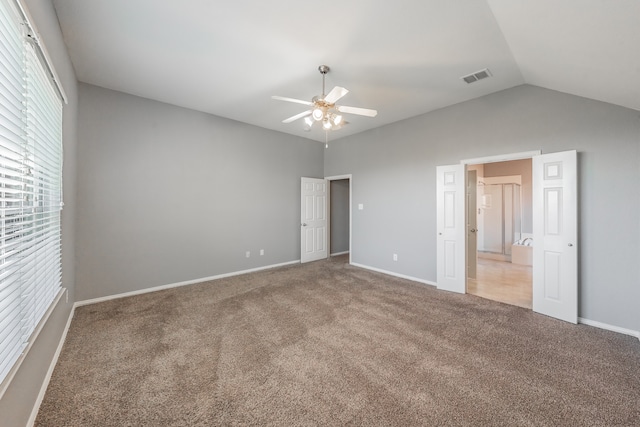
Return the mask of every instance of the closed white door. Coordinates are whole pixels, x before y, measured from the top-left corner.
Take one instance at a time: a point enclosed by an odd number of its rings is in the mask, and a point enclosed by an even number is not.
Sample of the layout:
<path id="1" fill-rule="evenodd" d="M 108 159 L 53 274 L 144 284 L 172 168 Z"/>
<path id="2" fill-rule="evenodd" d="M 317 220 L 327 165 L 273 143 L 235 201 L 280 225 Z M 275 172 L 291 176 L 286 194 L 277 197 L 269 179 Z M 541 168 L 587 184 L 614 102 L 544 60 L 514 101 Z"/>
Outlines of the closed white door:
<path id="1" fill-rule="evenodd" d="M 307 178 L 303 177 L 301 180 L 301 262 L 303 263 L 317 260 L 328 257 L 327 240 L 327 181 L 323 179 Z"/>
<path id="2" fill-rule="evenodd" d="M 577 230 L 577 151 L 570 151 L 533 156 L 533 204 L 534 208 L 533 225 L 533 310 L 546 315 L 573 323 L 577 323 L 578 297 L 578 283 L 577 260 L 578 249 Z"/>
<path id="3" fill-rule="evenodd" d="M 437 166 L 437 285 L 438 289 L 461 293 L 466 293 L 465 260 L 465 175 L 466 165 L 461 165 Z"/>

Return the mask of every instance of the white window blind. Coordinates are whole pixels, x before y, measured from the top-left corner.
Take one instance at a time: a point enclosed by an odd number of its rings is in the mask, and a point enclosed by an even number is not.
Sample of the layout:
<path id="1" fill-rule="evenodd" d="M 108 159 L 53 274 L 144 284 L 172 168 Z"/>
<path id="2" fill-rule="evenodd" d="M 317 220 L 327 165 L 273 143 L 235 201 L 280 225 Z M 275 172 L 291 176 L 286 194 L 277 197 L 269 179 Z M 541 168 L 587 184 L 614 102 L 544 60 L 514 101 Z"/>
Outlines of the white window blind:
<path id="1" fill-rule="evenodd" d="M 29 27 L 23 21 L 19 9 L 12 0 L 0 0 L 0 310 L 0 383 L 4 380 L 29 343 L 29 339 L 61 289 L 61 240 L 60 217 L 62 196 L 62 104 L 46 70 L 41 63 L 38 47 L 28 37 Z"/>

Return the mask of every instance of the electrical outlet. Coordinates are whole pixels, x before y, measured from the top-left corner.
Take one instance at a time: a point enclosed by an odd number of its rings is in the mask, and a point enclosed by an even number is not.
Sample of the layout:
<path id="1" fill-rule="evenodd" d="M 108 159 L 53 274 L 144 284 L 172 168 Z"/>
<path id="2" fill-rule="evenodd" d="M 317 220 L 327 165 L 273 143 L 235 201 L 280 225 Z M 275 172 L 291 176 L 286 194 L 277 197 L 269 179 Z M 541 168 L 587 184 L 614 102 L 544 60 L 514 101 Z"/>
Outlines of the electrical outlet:
<path id="1" fill-rule="evenodd" d="M 260 252 L 260 256 L 263 256 L 265 252 L 264 249 L 261 249 Z"/>
<path id="2" fill-rule="evenodd" d="M 398 256 L 397 254 L 393 254 L 393 261 L 398 261 Z"/>
<path id="3" fill-rule="evenodd" d="M 246 258 L 250 258 L 250 251 L 246 251 Z"/>

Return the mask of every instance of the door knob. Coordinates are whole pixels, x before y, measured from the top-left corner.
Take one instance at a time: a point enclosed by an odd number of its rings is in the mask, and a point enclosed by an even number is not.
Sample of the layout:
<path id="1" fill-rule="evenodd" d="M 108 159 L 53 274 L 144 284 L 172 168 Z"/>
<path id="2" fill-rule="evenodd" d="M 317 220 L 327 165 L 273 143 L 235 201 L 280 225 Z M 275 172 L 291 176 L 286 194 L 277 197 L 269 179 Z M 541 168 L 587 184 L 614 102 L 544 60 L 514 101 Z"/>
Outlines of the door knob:
<path id="1" fill-rule="evenodd" d="M 308 225 L 306 223 L 302 223 L 301 226 L 305 227 Z"/>
<path id="2" fill-rule="evenodd" d="M 478 230 L 474 229 L 471 229 L 470 232 L 472 233 L 474 233 Z"/>
<path id="3" fill-rule="evenodd" d="M 569 247 L 573 247 L 573 244 L 571 243 L 568 244 Z"/>

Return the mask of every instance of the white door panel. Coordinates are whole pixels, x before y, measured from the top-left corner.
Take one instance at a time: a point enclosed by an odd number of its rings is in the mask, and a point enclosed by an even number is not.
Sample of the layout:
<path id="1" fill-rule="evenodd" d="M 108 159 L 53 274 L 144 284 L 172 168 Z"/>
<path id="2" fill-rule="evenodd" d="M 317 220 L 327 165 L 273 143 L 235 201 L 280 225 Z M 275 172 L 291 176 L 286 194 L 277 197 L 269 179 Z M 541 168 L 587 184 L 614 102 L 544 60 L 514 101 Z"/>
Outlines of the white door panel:
<path id="1" fill-rule="evenodd" d="M 466 289 L 465 226 L 465 165 L 441 166 L 437 166 L 437 285 L 438 289 L 461 293 L 465 293 Z"/>
<path id="2" fill-rule="evenodd" d="M 577 151 L 570 151 L 533 156 L 533 193 L 534 197 L 533 234 L 533 310 L 568 322 L 577 323 L 578 296 L 577 263 L 578 246 L 577 235 Z"/>
<path id="3" fill-rule="evenodd" d="M 305 178 L 304 176 L 301 180 L 301 263 L 327 258 L 328 253 L 326 243 L 327 239 L 327 181 L 323 179 Z"/>

